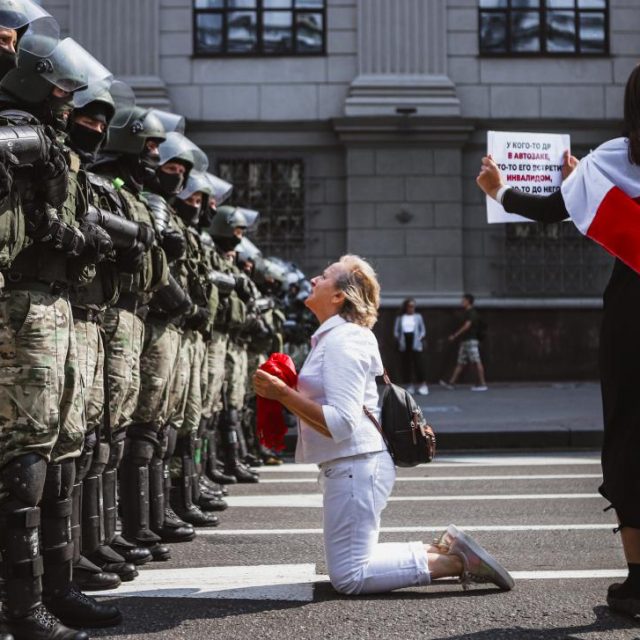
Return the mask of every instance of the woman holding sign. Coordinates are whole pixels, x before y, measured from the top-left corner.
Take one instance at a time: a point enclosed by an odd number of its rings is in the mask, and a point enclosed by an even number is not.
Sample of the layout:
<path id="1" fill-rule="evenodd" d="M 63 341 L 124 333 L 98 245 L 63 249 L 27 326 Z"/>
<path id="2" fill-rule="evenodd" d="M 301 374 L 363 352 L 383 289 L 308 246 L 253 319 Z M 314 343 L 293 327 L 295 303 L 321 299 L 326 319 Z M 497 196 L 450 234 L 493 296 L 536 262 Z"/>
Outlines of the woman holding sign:
<path id="1" fill-rule="evenodd" d="M 545 223 L 557 222 L 570 218 L 581 232 L 600 244 L 616 257 L 614 269 L 604 295 L 604 309 L 600 346 L 600 366 L 604 416 L 604 439 L 602 455 L 603 483 L 599 490 L 616 511 L 629 572 L 626 582 L 609 586 L 607 601 L 611 609 L 635 615 L 640 614 L 640 473 L 637 465 L 640 455 L 640 277 L 640 124 L 640 66 L 634 69 L 627 82 L 624 100 L 624 136 L 606 142 L 580 162 L 566 151 L 563 164 L 564 181 L 560 190 L 546 197 L 522 194 L 506 185 L 498 168 L 490 156 L 484 157 L 477 183 L 487 195 L 501 203 L 507 212 Z"/>

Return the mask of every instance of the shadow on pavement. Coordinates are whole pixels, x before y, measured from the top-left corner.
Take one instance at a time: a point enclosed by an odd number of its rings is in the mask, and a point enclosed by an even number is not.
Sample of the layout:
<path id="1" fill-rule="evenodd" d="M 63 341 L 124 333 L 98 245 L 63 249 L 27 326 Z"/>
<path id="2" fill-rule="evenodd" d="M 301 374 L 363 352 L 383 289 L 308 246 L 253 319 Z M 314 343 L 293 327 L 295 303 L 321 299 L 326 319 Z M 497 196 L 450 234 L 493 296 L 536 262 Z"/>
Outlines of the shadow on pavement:
<path id="1" fill-rule="evenodd" d="M 638 630 L 638 622 L 628 617 L 612 613 L 607 606 L 598 606 L 593 609 L 596 619 L 589 624 L 563 627 L 539 628 L 506 627 L 489 629 L 455 636 L 455 640 L 497 640 L 501 639 L 534 640 L 578 640 L 582 634 L 599 633 L 610 631 L 631 630 Z M 452 636 L 442 636 L 431 640 L 452 640 Z"/>

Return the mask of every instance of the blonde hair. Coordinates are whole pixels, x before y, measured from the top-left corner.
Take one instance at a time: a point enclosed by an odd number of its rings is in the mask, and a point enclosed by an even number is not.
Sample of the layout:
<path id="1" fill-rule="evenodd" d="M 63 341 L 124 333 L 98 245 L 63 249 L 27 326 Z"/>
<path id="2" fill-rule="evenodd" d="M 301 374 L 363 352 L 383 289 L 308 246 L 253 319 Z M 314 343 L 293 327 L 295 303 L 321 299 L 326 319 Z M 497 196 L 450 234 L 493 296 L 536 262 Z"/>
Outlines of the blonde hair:
<path id="1" fill-rule="evenodd" d="M 342 268 L 342 272 L 336 279 L 336 287 L 345 293 L 345 300 L 339 314 L 348 321 L 371 329 L 377 321 L 380 302 L 380 288 L 375 271 L 368 262 L 356 255 L 346 255 L 341 257 L 338 263 Z"/>

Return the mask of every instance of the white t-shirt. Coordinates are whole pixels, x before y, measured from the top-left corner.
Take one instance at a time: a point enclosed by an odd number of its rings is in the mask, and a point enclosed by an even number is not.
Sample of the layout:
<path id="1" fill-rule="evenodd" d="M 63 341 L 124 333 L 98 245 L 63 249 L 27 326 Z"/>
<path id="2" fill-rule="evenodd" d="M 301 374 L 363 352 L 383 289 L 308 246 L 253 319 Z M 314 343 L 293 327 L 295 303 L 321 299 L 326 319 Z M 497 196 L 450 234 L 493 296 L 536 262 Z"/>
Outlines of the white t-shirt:
<path id="1" fill-rule="evenodd" d="M 415 314 L 410 315 L 405 313 L 401 318 L 402 333 L 415 333 L 416 318 Z"/>

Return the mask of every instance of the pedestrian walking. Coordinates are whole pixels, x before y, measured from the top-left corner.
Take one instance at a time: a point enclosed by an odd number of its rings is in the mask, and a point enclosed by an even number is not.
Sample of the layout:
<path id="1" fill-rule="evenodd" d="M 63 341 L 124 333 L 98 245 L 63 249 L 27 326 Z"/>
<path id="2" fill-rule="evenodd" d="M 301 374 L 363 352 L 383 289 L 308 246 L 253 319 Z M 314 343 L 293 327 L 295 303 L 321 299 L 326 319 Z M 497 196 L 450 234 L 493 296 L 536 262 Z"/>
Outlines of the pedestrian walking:
<path id="1" fill-rule="evenodd" d="M 400 312 L 396 318 L 394 325 L 394 336 L 398 350 L 400 354 L 403 382 L 406 386 L 407 391 L 413 395 L 416 391 L 415 381 L 417 385 L 417 393 L 421 395 L 428 395 L 429 391 L 426 381 L 423 364 L 423 357 L 424 343 L 426 336 L 426 328 L 422 315 L 416 312 L 416 300 L 408 297 L 403 303 Z"/>
<path id="2" fill-rule="evenodd" d="M 486 194 L 500 202 L 507 211 L 544 223 L 559 222 L 571 216 L 583 232 L 594 237 L 617 257 L 605 294 L 600 346 L 600 369 L 604 416 L 604 437 L 602 455 L 603 482 L 599 492 L 610 502 L 616 513 L 629 572 L 626 582 L 610 585 L 607 600 L 610 609 L 635 615 L 640 614 L 640 478 L 637 462 L 640 451 L 640 397 L 637 388 L 640 377 L 640 335 L 637 330 L 640 313 L 640 277 L 637 271 L 638 246 L 634 241 L 640 209 L 637 200 L 640 195 L 640 66 L 635 66 L 627 82 L 624 99 L 624 136 L 606 142 L 580 162 L 566 151 L 563 164 L 563 183 L 560 191 L 546 197 L 526 195 L 507 187 L 497 166 L 490 157 L 484 157 L 477 183 Z M 589 223 L 582 228 L 579 221 L 590 217 Z M 636 271 L 627 264 L 636 264 Z"/>
<path id="3" fill-rule="evenodd" d="M 321 323 L 311 340 L 312 350 L 299 374 L 297 389 L 288 387 L 284 381 L 263 371 L 254 374 L 254 385 L 258 396 L 279 401 L 299 418 L 299 435 L 296 452 L 296 462 L 319 464 L 323 497 L 323 524 L 325 555 L 331 583 L 338 592 L 349 595 L 386 592 L 403 587 L 427 585 L 437 578 L 459 576 L 465 585 L 474 582 L 490 582 L 507 591 L 515 585 L 507 571 L 486 551 L 465 533 L 451 524 L 434 545 L 425 545 L 421 542 L 379 543 L 380 517 L 395 482 L 395 467 L 381 435 L 364 412 L 365 407 L 379 419 L 376 377 L 384 372 L 377 341 L 371 329 L 377 319 L 380 290 L 374 271 L 368 263 L 356 256 L 348 255 L 326 268 L 323 273 L 312 280 L 312 291 L 305 303 Z"/>
<path id="4" fill-rule="evenodd" d="M 482 362 L 479 348 L 482 328 L 482 323 L 474 306 L 475 300 L 473 294 L 467 293 L 462 296 L 461 304 L 463 309 L 463 323 L 455 332 L 448 336 L 449 343 L 461 338 L 458 350 L 457 363 L 453 373 L 449 381 L 440 380 L 440 384 L 446 388 L 453 389 L 465 366 L 470 365 L 475 368 L 477 376 L 477 384 L 471 387 L 472 391 L 487 391 L 484 368 Z"/>

